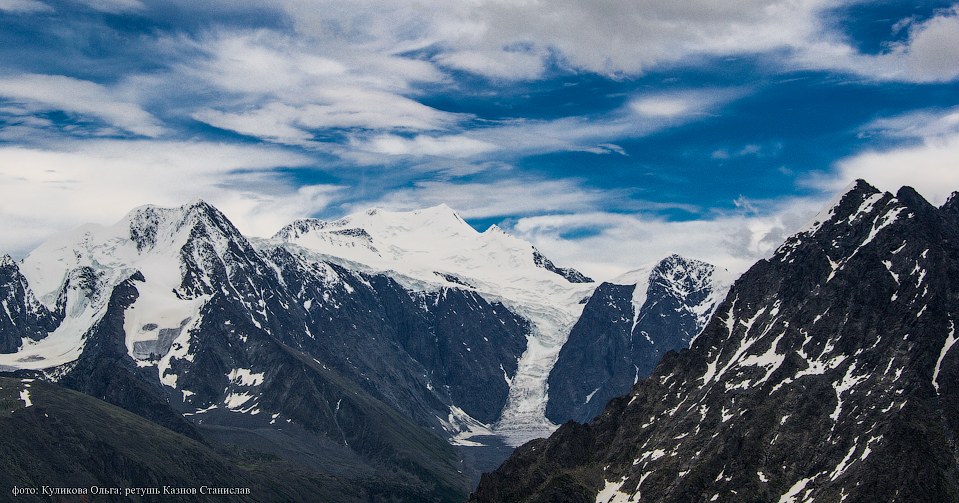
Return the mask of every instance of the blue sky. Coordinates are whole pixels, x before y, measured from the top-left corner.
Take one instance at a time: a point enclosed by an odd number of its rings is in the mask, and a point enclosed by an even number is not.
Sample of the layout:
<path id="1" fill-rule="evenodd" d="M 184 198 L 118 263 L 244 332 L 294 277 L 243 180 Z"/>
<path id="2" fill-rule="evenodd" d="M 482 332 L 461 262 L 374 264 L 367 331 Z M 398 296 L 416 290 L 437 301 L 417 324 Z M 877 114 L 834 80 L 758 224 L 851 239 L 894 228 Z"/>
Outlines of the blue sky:
<path id="1" fill-rule="evenodd" d="M 938 204 L 959 184 L 959 4 L 949 2 L 770 0 L 665 2 L 656 0 L 411 2 L 278 0 L 274 2 L 109 0 L 0 0 L 0 250 L 20 256 L 54 233 L 88 222 L 110 224 L 135 206 L 149 203 L 173 206 L 200 196 L 217 205 L 247 234 L 267 236 L 295 217 L 333 218 L 371 206 L 408 210 L 446 202 L 480 230 L 495 223 L 533 242 L 557 262 L 606 278 L 675 251 L 740 270 L 769 252 L 851 180 L 861 177 L 888 191 L 907 183 Z"/>

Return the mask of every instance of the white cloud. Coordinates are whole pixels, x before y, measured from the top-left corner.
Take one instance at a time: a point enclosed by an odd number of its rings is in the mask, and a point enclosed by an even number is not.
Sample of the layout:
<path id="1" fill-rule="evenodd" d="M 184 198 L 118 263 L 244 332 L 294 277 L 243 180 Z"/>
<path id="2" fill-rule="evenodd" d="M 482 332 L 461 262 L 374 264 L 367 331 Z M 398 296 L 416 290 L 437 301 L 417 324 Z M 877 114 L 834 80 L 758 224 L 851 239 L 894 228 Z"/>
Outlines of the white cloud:
<path id="1" fill-rule="evenodd" d="M 584 2 L 576 0 L 530 1 L 482 0 L 452 3 L 440 0 L 428 0 L 411 4 L 400 4 L 380 0 L 350 1 L 348 5 L 335 2 L 326 9 L 317 9 L 310 2 L 295 0 L 285 4 L 299 31 L 319 37 L 329 36 L 331 25 L 340 28 L 340 32 L 371 47 L 433 47 L 441 50 L 438 62 L 496 78 L 528 78 L 539 70 L 528 56 L 535 55 L 542 59 L 554 52 L 572 68 L 605 74 L 640 73 L 655 65 L 675 62 L 692 55 L 724 55 L 766 51 L 793 46 L 815 38 L 820 30 L 819 12 L 840 3 L 828 0 L 751 0 L 720 4 L 707 0 L 679 2 L 637 2 L 633 0 L 612 0 L 601 2 Z M 511 51 L 522 55 L 497 54 L 518 47 L 526 51 Z"/>
<path id="2" fill-rule="evenodd" d="M 803 181 L 807 185 L 827 191 L 835 191 L 856 179 L 863 179 L 880 189 L 893 192 L 905 185 L 911 186 L 932 203 L 938 205 L 942 204 L 953 191 L 959 191 L 959 170 L 956 163 L 959 158 L 959 109 L 954 108 L 945 110 L 923 110 L 895 117 L 879 119 L 866 126 L 865 131 L 890 137 L 913 140 L 909 145 L 888 149 L 866 151 L 838 161 L 830 173 L 818 173 L 808 177 Z"/>
<path id="3" fill-rule="evenodd" d="M 138 0 L 81 0 L 81 3 L 85 4 L 91 8 L 99 11 L 111 13 L 122 13 L 132 11 L 138 11 L 146 8 L 144 4 Z"/>
<path id="4" fill-rule="evenodd" d="M 27 13 L 48 12 L 52 12 L 54 9 L 48 5 L 38 0 L 0 0 L 0 11 L 16 13 Z"/>
<path id="5" fill-rule="evenodd" d="M 687 114 L 691 108 L 691 104 L 685 100 L 678 98 L 664 98 L 660 99 L 654 98 L 642 98 L 634 101 L 630 104 L 631 108 L 641 115 L 656 117 L 675 117 Z"/>
<path id="6" fill-rule="evenodd" d="M 303 113 L 302 109 L 279 103 L 272 103 L 244 112 L 227 112 L 209 109 L 200 110 L 191 116 L 195 119 L 218 128 L 237 132 L 246 135 L 252 136 L 279 143 L 292 144 L 304 144 L 309 142 L 312 136 L 309 132 L 301 128 L 299 123 Z"/>
<path id="7" fill-rule="evenodd" d="M 364 209 L 368 207 L 380 207 L 399 210 L 408 210 L 432 206 L 444 203 L 455 209 L 465 218 L 484 218 L 534 214 L 546 212 L 590 210 L 611 197 L 624 197 L 625 191 L 607 191 L 583 188 L 577 180 L 563 179 L 556 180 L 526 179 L 511 177 L 488 182 L 459 183 L 444 181 L 421 181 L 408 188 L 403 188 L 391 191 L 376 201 L 353 204 L 354 209 Z"/>
<path id="8" fill-rule="evenodd" d="M 223 210 L 242 231 L 254 235 L 270 235 L 288 221 L 323 209 L 340 188 L 328 185 L 297 186 L 272 172 L 272 168 L 308 166 L 310 159 L 273 148 L 198 142 L 88 140 L 62 144 L 56 148 L 0 147 L 0 215 L 0 248 L 3 252 L 22 253 L 53 233 L 88 222 L 107 224 L 114 222 L 132 208 L 143 204 L 180 205 L 196 197 L 202 197 Z"/>
<path id="9" fill-rule="evenodd" d="M 828 175 L 814 177 L 807 181 L 810 185 L 827 190 L 834 190 L 860 178 L 881 189 L 895 193 L 901 186 L 908 185 L 914 188 L 934 205 L 941 205 L 953 191 L 959 191 L 959 170 L 956 163 L 959 158 L 959 134 L 926 141 L 919 145 L 900 148 L 889 151 L 872 151 L 859 154 L 838 162 L 835 171 Z"/>
<path id="10" fill-rule="evenodd" d="M 862 54 L 846 42 L 848 34 L 841 32 L 842 26 L 827 19 L 826 14 L 850 3 L 837 0 L 748 0 L 722 4 L 707 0 L 679 2 L 619 0 L 586 3 L 578 0 L 528 1 L 480 0 L 453 3 L 442 0 L 425 0 L 413 3 L 360 0 L 330 3 L 326 9 L 318 9 L 308 0 L 287 0 L 283 4 L 299 32 L 322 39 L 344 38 L 372 50 L 395 54 L 427 48 L 436 52 L 432 59 L 439 64 L 499 79 L 529 79 L 541 76 L 546 60 L 555 60 L 570 68 L 609 75 L 638 75 L 651 69 L 699 57 L 733 56 L 784 51 L 791 66 L 848 71 L 872 78 L 921 82 L 953 80 L 959 76 L 959 7 L 943 10 L 931 19 L 917 23 L 911 18 L 900 20 L 895 31 L 909 29 L 906 41 L 888 44 L 882 54 Z"/>
<path id="11" fill-rule="evenodd" d="M 959 106 L 943 110 L 920 110 L 893 117 L 880 118 L 873 121 L 862 128 L 864 136 L 877 134 L 889 137 L 923 139 L 943 138 L 959 133 Z"/>
<path id="12" fill-rule="evenodd" d="M 959 77 L 959 5 L 940 12 L 924 22 L 910 24 L 907 38 L 900 42 L 889 44 L 884 51 L 878 54 L 862 54 L 834 35 L 823 40 L 810 40 L 806 46 L 797 46 L 796 64 L 811 68 L 847 71 L 877 79 L 912 82 L 932 82 L 951 81 Z"/>
<path id="13" fill-rule="evenodd" d="M 191 116 L 217 127 L 279 143 L 308 144 L 317 129 L 354 128 L 383 131 L 425 131 L 442 129 L 459 121 L 460 116 L 426 106 L 415 99 L 414 83 L 439 81 L 444 77 L 430 62 L 365 51 L 338 43 L 328 46 L 309 40 L 297 39 L 269 30 L 258 30 L 253 32 L 219 32 L 198 40 L 173 40 L 168 43 L 192 46 L 204 55 L 176 65 L 174 78 L 185 80 L 198 89 L 211 85 L 223 93 Z"/>
<path id="14" fill-rule="evenodd" d="M 312 53 L 303 44 L 280 33 L 267 30 L 258 30 L 250 32 L 219 32 L 194 40 L 176 39 L 175 43 L 194 46 L 204 54 L 201 58 L 181 63 L 183 73 L 213 84 L 220 90 L 244 94 L 267 95 L 287 95 L 301 92 L 317 80 L 347 74 L 347 67 L 338 61 Z"/>
<path id="15" fill-rule="evenodd" d="M 193 118 L 217 127 L 280 143 L 293 144 L 305 144 L 310 142 L 314 131 L 339 128 L 356 128 L 378 130 L 434 130 L 453 121 L 454 115 L 444 113 L 407 98 L 390 93 L 359 89 L 327 87 L 313 90 L 314 98 L 307 103 L 297 105 L 298 100 L 288 100 L 289 104 L 281 102 L 272 102 L 247 110 L 229 112 L 212 109 L 204 109 L 193 114 Z"/>
<path id="16" fill-rule="evenodd" d="M 59 75 L 22 74 L 0 78 L 0 96 L 20 102 L 26 110 L 33 111 L 56 110 L 98 118 L 118 128 L 143 136 L 154 137 L 161 135 L 164 131 L 158 120 L 135 103 L 124 101 L 108 88 L 92 82 Z"/>
<path id="17" fill-rule="evenodd" d="M 638 115 L 655 120 L 690 119 L 698 115 L 705 115 L 712 112 L 721 105 L 738 98 L 745 94 L 747 90 L 743 88 L 705 88 L 703 89 L 689 89 L 662 93 L 638 95 L 630 101 L 629 108 Z"/>
<path id="18" fill-rule="evenodd" d="M 742 273 L 757 260 L 770 256 L 786 237 L 802 228 L 821 208 L 823 200 L 814 198 L 782 201 L 768 208 L 762 213 L 743 213 L 684 221 L 672 221 L 641 214 L 621 214 L 598 211 L 572 214 L 533 216 L 520 218 L 509 231 L 530 241 L 557 263 L 576 267 L 597 279 L 608 279 L 648 263 L 655 262 L 672 253 L 709 262 L 724 267 L 737 274 Z M 579 232 L 586 237 L 574 237 Z"/>
<path id="19" fill-rule="evenodd" d="M 498 148 L 490 143 L 462 135 L 452 136 L 432 137 L 421 135 L 411 138 L 406 138 L 393 135 L 380 135 L 372 138 L 363 149 L 371 152 L 395 156 L 438 156 L 454 158 L 470 157 L 486 153 Z"/>
<path id="20" fill-rule="evenodd" d="M 453 52 L 445 53 L 437 57 L 436 61 L 442 65 L 498 79 L 513 80 L 521 80 L 538 78 L 544 71 L 544 55 L 540 53 L 533 53 L 522 51 L 512 51 L 498 50 L 492 51 L 461 50 Z"/>

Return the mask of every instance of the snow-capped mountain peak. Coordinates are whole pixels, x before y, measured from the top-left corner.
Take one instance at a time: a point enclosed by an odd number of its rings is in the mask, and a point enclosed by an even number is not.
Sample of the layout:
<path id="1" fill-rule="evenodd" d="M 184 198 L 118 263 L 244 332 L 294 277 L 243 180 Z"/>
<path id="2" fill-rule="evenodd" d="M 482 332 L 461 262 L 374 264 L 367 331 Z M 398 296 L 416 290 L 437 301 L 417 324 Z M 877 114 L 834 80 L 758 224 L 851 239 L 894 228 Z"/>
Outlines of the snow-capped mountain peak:
<path id="1" fill-rule="evenodd" d="M 634 323 L 638 323 L 640 315 L 647 301 L 651 289 L 657 289 L 679 299 L 687 299 L 692 295 L 699 293 L 707 293 L 700 301 L 692 303 L 689 307 L 697 317 L 697 324 L 700 329 L 704 326 L 716 305 L 722 301 L 734 278 L 731 273 L 727 270 L 699 260 L 686 258 L 676 254 L 672 254 L 657 262 L 648 264 L 614 278 L 610 283 L 621 285 L 634 285 L 633 302 L 635 316 Z"/>
<path id="2" fill-rule="evenodd" d="M 284 227 L 274 236 L 273 241 L 297 246 L 331 260 L 363 266 L 373 271 L 392 271 L 424 285 L 448 286 L 447 277 L 471 278 L 476 285 L 489 284 L 491 291 L 504 286 L 516 287 L 518 282 L 555 283 L 570 282 L 564 269 L 556 268 L 528 243 L 505 232 L 495 225 L 480 234 L 447 205 L 441 205 L 414 211 L 399 212 L 374 209 L 355 213 L 334 221 L 310 219 L 298 220 Z"/>
<path id="3" fill-rule="evenodd" d="M 531 323 L 527 350 L 520 359 L 516 375 L 510 379 L 510 394 L 507 404 L 495 429 L 516 444 L 549 432 L 556 426 L 545 418 L 546 378 L 583 307 L 580 303 L 597 285 L 575 270 L 556 267 L 529 243 L 493 226 L 480 234 L 446 205 L 405 212 L 374 210 L 356 213 L 331 222 L 301 220 L 282 229 L 272 240 L 272 246 L 281 246 L 301 255 L 308 261 L 338 263 L 348 268 L 388 274 L 408 289 L 422 291 L 439 291 L 449 288 L 468 288 L 492 302 L 500 302 Z"/>
<path id="4" fill-rule="evenodd" d="M 272 270 L 261 264 L 255 251 L 248 242 L 219 210 L 201 199 L 178 207 L 168 208 L 146 205 L 133 209 L 117 223 L 107 226 L 87 225 L 53 238 L 39 246 L 24 259 L 21 270 L 41 303 L 51 312 L 62 308 L 66 318 L 61 326 L 47 337 L 22 351 L 18 359 L 33 359 L 30 368 L 45 368 L 77 359 L 84 346 L 84 331 L 104 314 L 113 289 L 135 275 L 142 278 L 137 287 L 138 299 L 125 318 L 126 341 L 129 353 L 135 358 L 147 357 L 152 353 L 146 349 L 165 330 L 180 333 L 188 321 L 195 318 L 206 298 L 218 291 L 230 291 L 242 296 L 251 286 L 231 280 L 239 274 L 272 274 Z"/>
<path id="5" fill-rule="evenodd" d="M 186 230 L 190 232 L 204 230 L 209 234 L 217 234 L 233 237 L 239 236 L 239 232 L 219 210 L 201 199 L 197 199 L 180 207 L 168 208 L 148 205 L 137 208 L 128 213 L 121 222 L 128 223 L 129 238 L 136 244 L 138 251 L 164 245 L 171 246 L 182 240 L 181 233 Z"/>
<path id="6" fill-rule="evenodd" d="M 558 424 L 572 420 L 586 422 L 595 417 L 609 400 L 628 391 L 632 385 L 649 374 L 667 352 L 687 348 L 703 328 L 718 304 L 726 296 L 730 283 L 729 272 L 704 262 L 685 258 L 674 254 L 654 263 L 629 272 L 598 287 L 586 303 L 582 316 L 570 333 L 569 339 L 549 377 L 550 397 L 547 409 L 547 416 Z"/>

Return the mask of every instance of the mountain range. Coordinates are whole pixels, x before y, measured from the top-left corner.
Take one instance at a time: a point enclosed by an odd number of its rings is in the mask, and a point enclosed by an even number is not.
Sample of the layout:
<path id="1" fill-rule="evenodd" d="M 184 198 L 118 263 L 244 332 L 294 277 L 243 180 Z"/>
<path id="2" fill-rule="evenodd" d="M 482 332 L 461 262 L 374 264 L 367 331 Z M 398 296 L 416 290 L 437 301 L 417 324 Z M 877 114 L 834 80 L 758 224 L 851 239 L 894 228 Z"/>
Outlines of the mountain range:
<path id="1" fill-rule="evenodd" d="M 574 269 L 558 267 L 534 247 L 494 226 L 479 233 L 445 205 L 412 212 L 365 211 L 334 221 L 306 219 L 293 222 L 268 239 L 246 238 L 216 208 L 200 200 L 177 208 L 139 207 L 112 226 L 86 226 L 50 239 L 19 261 L 5 256 L 0 263 L 0 371 L 22 382 L 49 382 L 48 394 L 66 387 L 121 408 L 198 446 L 187 456 L 215 457 L 234 481 L 251 467 L 266 478 L 295 465 L 304 484 L 276 494 L 278 502 L 333 479 L 346 500 L 458 501 L 465 498 L 480 470 L 493 468 L 518 444 L 546 435 L 567 419 L 589 420 L 609 398 L 626 392 L 667 352 L 688 346 L 729 286 L 721 270 L 704 263 L 675 256 L 608 283 L 598 284 Z M 91 471 L 76 479 L 92 484 L 114 480 L 111 475 Z M 117 413 L 90 405 L 88 421 Z M 113 439 L 123 445 L 140 441 L 134 436 Z"/>
<path id="2" fill-rule="evenodd" d="M 937 209 L 907 186 L 892 195 L 858 180 L 793 237 L 737 279 L 713 265 L 673 255 L 606 282 L 596 282 L 576 270 L 557 266 L 534 247 L 494 226 L 479 233 L 445 205 L 406 213 L 371 209 L 335 221 L 297 220 L 267 239 L 245 237 L 214 207 L 200 200 L 177 208 L 140 207 L 113 226 L 88 226 L 56 236 L 20 260 L 0 258 L 0 420 L 4 481 L 11 485 L 153 485 L 197 483 L 250 489 L 252 501 L 514 501 L 958 501 L 956 431 L 959 424 L 959 360 L 953 352 L 959 272 L 959 194 Z"/>
<path id="3" fill-rule="evenodd" d="M 547 438 L 522 445 L 496 472 L 485 475 L 470 501 L 495 502 L 773 501 L 790 502 L 959 501 L 957 433 L 959 426 L 959 354 L 953 351 L 959 295 L 959 193 L 937 209 L 908 186 L 893 194 L 881 192 L 860 179 L 803 230 L 785 241 L 772 257 L 759 261 L 737 280 L 688 350 L 667 353 L 647 379 L 638 380 L 628 393 L 609 402 L 597 418 L 587 424 L 568 422 Z"/>

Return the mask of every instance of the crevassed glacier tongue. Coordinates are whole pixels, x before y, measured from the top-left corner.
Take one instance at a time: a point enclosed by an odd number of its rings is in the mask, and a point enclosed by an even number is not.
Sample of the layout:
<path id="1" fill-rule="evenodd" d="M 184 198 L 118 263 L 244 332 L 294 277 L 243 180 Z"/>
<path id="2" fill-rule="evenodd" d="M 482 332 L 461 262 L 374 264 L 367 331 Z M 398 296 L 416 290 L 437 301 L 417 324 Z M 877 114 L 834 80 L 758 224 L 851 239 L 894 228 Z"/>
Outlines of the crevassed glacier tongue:
<path id="1" fill-rule="evenodd" d="M 531 323 L 531 331 L 527 340 L 528 344 L 527 349 L 519 359 L 517 371 L 511 382 L 507 403 L 498 422 L 494 426 L 494 432 L 503 438 L 506 443 L 512 446 L 517 446 L 533 439 L 545 437 L 552 433 L 558 426 L 544 416 L 548 397 L 547 380 L 550 372 L 558 359 L 560 350 L 567 339 L 571 329 L 582 309 L 581 304 L 564 308 L 541 305 L 521 305 L 513 306 L 517 313 L 527 318 Z"/>

